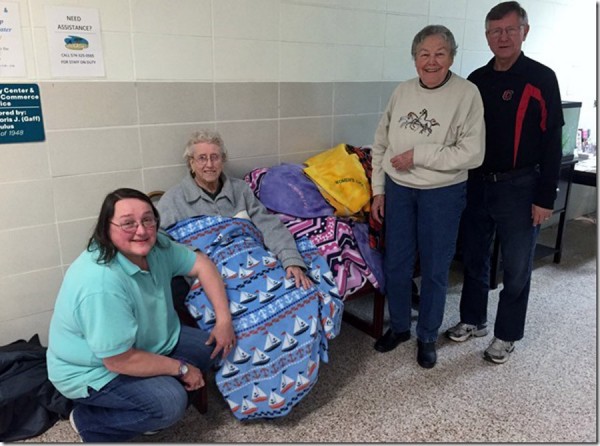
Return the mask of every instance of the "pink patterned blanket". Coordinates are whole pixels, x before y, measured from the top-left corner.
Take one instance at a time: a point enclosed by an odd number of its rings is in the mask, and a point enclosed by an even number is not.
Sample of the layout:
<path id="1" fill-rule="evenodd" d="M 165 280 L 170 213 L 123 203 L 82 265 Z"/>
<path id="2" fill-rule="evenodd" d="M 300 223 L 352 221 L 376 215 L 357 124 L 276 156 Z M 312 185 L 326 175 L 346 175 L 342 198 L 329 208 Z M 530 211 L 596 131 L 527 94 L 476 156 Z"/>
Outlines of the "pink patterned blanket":
<path id="1" fill-rule="evenodd" d="M 380 289 L 380 281 L 373 272 L 374 269 L 381 269 L 380 259 L 370 260 L 379 264 L 370 266 L 363 256 L 358 242 L 354 234 L 354 226 L 361 224 L 345 218 L 335 217 L 300 218 L 278 213 L 277 214 L 296 239 L 306 236 L 314 243 L 321 255 L 325 258 L 333 276 L 340 295 L 343 299 L 359 290 L 369 281 L 375 289 Z M 260 188 L 262 179 L 269 168 L 259 168 L 248 173 L 244 178 L 256 195 L 260 200 Z"/>

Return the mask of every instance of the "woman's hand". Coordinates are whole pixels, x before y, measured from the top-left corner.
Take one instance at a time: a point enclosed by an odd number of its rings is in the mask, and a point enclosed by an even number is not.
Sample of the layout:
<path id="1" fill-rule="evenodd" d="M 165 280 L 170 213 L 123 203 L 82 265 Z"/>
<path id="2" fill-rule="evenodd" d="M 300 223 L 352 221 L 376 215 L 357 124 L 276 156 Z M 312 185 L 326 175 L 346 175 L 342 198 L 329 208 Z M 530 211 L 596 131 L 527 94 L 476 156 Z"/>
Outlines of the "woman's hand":
<path id="1" fill-rule="evenodd" d="M 187 373 L 180 378 L 179 378 L 182 383 L 187 391 L 191 391 L 196 390 L 202 388 L 205 384 L 201 370 L 191 364 L 187 363 L 188 369 Z"/>
<path id="2" fill-rule="evenodd" d="M 407 171 L 414 167 L 414 148 L 395 156 L 390 159 L 392 165 L 396 170 L 401 171 Z"/>
<path id="3" fill-rule="evenodd" d="M 114 373 L 139 377 L 148 377 L 166 375 L 176 377 L 179 369 L 180 361 L 170 357 L 132 348 L 125 352 L 111 357 L 103 358 L 103 363 L 106 368 Z M 188 372 L 180 379 L 184 384 L 187 390 L 194 390 L 200 388 L 205 385 L 202 373 L 198 368 L 188 363 Z"/>
<path id="4" fill-rule="evenodd" d="M 236 339 L 232 324 L 232 319 L 229 307 L 229 301 L 225 291 L 223 280 L 214 263 L 204 253 L 196 252 L 196 261 L 192 269 L 188 275 L 197 278 L 202 285 L 210 303 L 212 304 L 216 317 L 216 323 L 209 336 L 206 345 L 216 344 L 210 357 L 213 359 L 222 351 L 223 359 L 227 357 L 231 351 L 235 346 Z"/>
<path id="5" fill-rule="evenodd" d="M 217 317 L 217 321 L 206 342 L 206 345 L 216 344 L 211 355 L 211 359 L 214 359 L 221 351 L 224 360 L 235 347 L 236 343 L 236 339 L 232 324 L 230 321 L 224 321 L 220 322 Z"/>
<path id="6" fill-rule="evenodd" d="M 383 223 L 385 207 L 385 194 L 378 194 L 373 197 L 373 201 L 371 205 L 371 214 L 375 220 L 380 224 Z"/>
<path id="7" fill-rule="evenodd" d="M 303 287 L 305 290 L 309 288 L 313 285 L 311 280 L 307 277 L 302 268 L 298 266 L 290 266 L 286 268 L 286 278 L 289 279 L 292 277 L 294 277 L 296 287 L 298 288 Z"/>

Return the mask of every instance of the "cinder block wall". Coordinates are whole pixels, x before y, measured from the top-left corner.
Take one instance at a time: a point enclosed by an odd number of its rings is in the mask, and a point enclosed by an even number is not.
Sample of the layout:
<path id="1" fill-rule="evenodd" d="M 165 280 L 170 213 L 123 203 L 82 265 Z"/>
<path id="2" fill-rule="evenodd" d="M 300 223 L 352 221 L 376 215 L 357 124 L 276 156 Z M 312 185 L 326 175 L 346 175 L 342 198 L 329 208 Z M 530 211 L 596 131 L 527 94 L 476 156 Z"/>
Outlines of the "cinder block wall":
<path id="1" fill-rule="evenodd" d="M 230 155 L 228 170 L 237 177 L 256 167 L 302 161 L 316 153 L 343 142 L 355 145 L 370 144 L 380 115 L 396 82 L 416 76 L 409 49 L 414 34 L 426 24 L 439 23 L 450 27 L 460 47 L 452 70 L 464 77 L 491 58 L 483 33 L 484 16 L 495 1 L 467 0 L 91 0 L 81 2 L 50 0 L 19 0 L 27 69 L 26 78 L 0 78 L 0 83 L 36 83 L 40 85 L 46 140 L 36 143 L 0 145 L 0 345 L 39 333 L 44 344 L 54 303 L 65 270 L 84 248 L 105 194 L 119 187 L 133 187 L 145 191 L 170 188 L 186 173 L 181 153 L 191 131 L 208 126 L 222 132 Z M 533 29 L 524 47 L 527 54 L 552 66 L 558 74 L 564 98 L 585 102 L 582 117 L 595 125 L 594 95 L 595 69 L 595 4 L 592 0 L 523 0 Z M 100 12 L 106 77 L 100 78 L 55 79 L 50 73 L 45 8 L 53 5 L 94 8 Z"/>

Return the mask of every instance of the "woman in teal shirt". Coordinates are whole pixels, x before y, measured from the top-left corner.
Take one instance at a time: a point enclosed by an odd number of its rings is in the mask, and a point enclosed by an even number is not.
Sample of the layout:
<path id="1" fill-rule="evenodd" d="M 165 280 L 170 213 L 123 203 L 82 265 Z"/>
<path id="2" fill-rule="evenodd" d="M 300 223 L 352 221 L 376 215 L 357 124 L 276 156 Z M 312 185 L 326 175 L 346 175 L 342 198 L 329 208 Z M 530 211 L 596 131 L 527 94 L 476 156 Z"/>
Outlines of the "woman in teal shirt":
<path id="1" fill-rule="evenodd" d="M 182 418 L 187 405 L 187 392 L 198 389 L 204 385 L 202 370 L 206 370 L 220 352 L 225 358 L 236 343 L 223 282 L 214 264 L 203 254 L 193 252 L 156 231 L 160 222 L 158 212 L 146 194 L 132 189 L 119 189 L 107 195 L 103 203 L 96 227 L 86 249 L 68 269 L 57 298 L 50 326 L 47 362 L 49 379 L 62 394 L 74 401 L 71 423 L 83 440 L 96 442 L 125 441 L 145 432 L 164 429 Z M 187 275 L 198 279 L 207 292 L 216 313 L 217 322 L 211 334 L 181 325 L 173 307 L 170 284 L 173 276 Z"/>

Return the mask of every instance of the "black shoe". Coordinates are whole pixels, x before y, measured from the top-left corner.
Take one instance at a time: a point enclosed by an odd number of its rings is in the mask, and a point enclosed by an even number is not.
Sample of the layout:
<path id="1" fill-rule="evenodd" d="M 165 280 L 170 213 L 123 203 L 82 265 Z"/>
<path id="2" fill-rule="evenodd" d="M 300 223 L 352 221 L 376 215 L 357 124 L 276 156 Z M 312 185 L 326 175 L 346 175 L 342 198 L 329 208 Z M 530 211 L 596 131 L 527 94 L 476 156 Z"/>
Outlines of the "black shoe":
<path id="1" fill-rule="evenodd" d="M 423 342 L 418 339 L 418 344 L 417 361 L 420 366 L 424 368 L 432 368 L 435 366 L 437 358 L 436 349 L 436 342 Z"/>
<path id="2" fill-rule="evenodd" d="M 386 331 L 386 333 L 377 340 L 374 346 L 375 350 L 382 352 L 386 352 L 390 351 L 394 349 L 401 343 L 406 341 L 410 339 L 410 330 L 399 333 L 395 333 L 391 328 Z"/>

